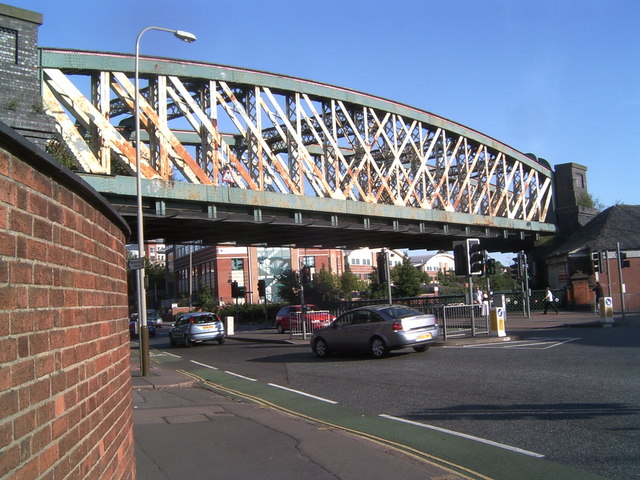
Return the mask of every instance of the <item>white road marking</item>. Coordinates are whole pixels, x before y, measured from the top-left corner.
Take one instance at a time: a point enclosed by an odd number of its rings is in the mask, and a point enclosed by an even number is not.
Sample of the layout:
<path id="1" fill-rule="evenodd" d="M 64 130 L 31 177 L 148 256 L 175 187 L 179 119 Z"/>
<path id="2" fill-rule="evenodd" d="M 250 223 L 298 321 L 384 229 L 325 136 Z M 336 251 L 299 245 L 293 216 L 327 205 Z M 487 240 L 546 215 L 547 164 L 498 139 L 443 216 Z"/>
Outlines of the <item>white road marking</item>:
<path id="1" fill-rule="evenodd" d="M 334 401 L 321 397 L 320 397 L 300 391 L 289 388 L 279 385 L 271 383 L 268 383 L 270 386 L 281 389 L 298 394 L 321 401 L 332 404 L 336 404 L 339 402 Z"/>
<path id="2" fill-rule="evenodd" d="M 249 381 L 256 382 L 257 380 L 252 378 L 241 375 L 230 371 L 225 371 L 225 373 L 226 373 L 233 376 L 244 379 Z"/>
<path id="3" fill-rule="evenodd" d="M 489 445 L 494 446 L 518 453 L 539 458 L 544 458 L 544 455 L 500 443 L 466 434 L 430 425 L 417 422 L 388 415 L 382 414 L 378 416 L 385 418 L 429 429 L 480 442 Z"/>
<path id="4" fill-rule="evenodd" d="M 162 351 L 162 354 L 168 355 L 176 358 L 183 358 L 180 356 L 175 354 L 169 353 L 171 352 Z"/>
<path id="5" fill-rule="evenodd" d="M 547 339 L 539 338 L 527 340 L 523 340 L 500 343 L 486 343 L 473 345 L 447 346 L 446 348 L 499 349 L 525 349 L 540 350 L 553 348 L 573 341 L 582 340 L 578 337 L 576 338 L 565 338 Z"/>
<path id="6" fill-rule="evenodd" d="M 190 362 L 204 367 L 207 368 L 214 370 L 218 370 L 218 368 L 216 367 L 193 360 L 190 360 Z"/>

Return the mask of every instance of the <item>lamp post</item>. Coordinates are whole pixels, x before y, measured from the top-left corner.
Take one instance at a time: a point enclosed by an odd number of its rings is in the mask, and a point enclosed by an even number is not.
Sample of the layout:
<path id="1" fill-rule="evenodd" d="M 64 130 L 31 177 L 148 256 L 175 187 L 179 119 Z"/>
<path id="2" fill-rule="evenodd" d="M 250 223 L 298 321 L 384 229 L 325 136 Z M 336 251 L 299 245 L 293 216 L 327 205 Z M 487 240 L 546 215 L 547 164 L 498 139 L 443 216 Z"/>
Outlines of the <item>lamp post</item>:
<path id="1" fill-rule="evenodd" d="M 150 30 L 168 31 L 181 40 L 190 43 L 196 40 L 196 36 L 189 32 L 154 26 L 149 26 L 140 31 L 136 39 L 135 52 L 135 87 L 134 110 L 136 153 L 136 180 L 137 202 L 137 222 L 138 254 L 139 258 L 144 258 L 146 254 L 144 247 L 142 202 L 142 193 L 141 189 L 142 179 L 140 153 L 140 130 L 139 107 L 139 56 L 140 40 L 144 33 Z M 141 373 L 144 377 L 149 375 L 149 340 L 147 318 L 145 279 L 145 267 L 137 270 L 138 312 L 141 364 Z"/>

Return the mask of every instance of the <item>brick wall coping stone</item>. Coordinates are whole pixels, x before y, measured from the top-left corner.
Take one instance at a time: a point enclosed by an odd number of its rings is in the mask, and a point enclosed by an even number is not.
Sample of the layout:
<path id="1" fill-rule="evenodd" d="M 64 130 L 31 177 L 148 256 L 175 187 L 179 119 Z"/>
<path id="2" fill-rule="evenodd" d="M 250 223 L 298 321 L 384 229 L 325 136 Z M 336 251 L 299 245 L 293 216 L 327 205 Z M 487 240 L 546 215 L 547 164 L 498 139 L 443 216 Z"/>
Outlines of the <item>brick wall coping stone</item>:
<path id="1" fill-rule="evenodd" d="M 131 235 L 131 229 L 124 219 L 101 194 L 71 170 L 64 166 L 44 151 L 17 133 L 0 120 L 0 146 L 41 172 L 52 176 L 59 183 L 69 188 L 102 213 L 122 231 L 128 240 Z"/>

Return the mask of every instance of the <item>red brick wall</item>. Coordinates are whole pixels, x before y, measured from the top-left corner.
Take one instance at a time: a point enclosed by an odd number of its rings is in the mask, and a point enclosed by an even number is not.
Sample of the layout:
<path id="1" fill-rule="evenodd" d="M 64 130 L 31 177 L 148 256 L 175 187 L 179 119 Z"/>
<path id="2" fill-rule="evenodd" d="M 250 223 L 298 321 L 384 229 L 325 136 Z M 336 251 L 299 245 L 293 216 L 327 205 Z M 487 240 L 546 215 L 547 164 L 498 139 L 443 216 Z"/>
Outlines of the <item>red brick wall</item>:
<path id="1" fill-rule="evenodd" d="M 22 160 L 5 150 L 0 151 L 0 478 L 25 479 L 134 479 L 135 475 L 128 334 L 125 232 L 85 188 L 75 188 L 69 174 L 52 174 L 50 159 L 46 169 L 41 169 L 32 152 L 29 161 Z"/>

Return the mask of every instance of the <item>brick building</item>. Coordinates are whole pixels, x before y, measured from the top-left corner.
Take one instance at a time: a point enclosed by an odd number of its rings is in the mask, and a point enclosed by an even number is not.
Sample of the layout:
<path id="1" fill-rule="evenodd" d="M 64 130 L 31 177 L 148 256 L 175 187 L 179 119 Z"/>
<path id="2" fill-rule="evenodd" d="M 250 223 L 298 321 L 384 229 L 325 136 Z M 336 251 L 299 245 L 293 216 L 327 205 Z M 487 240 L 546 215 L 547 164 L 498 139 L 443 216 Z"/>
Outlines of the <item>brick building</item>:
<path id="1" fill-rule="evenodd" d="M 344 271 L 344 258 L 342 250 L 332 249 L 280 247 L 251 247 L 227 245 L 205 246 L 200 241 L 189 244 L 172 246 L 167 249 L 167 264 L 176 298 L 197 298 L 197 294 L 208 286 L 217 300 L 228 304 L 237 302 L 232 296 L 231 283 L 236 281 L 239 287 L 244 287 L 246 294 L 239 302 L 258 303 L 257 283 L 260 279 L 265 281 L 268 301 L 278 301 L 276 277 L 288 269 L 299 270 L 302 265 L 309 266 L 312 275 L 323 269 L 340 276 Z"/>
<path id="2" fill-rule="evenodd" d="M 32 480 L 60 478 L 89 479 L 135 479 L 135 465 L 131 397 L 130 351 L 128 334 L 125 241 L 130 233 L 127 225 L 105 200 L 77 176 L 0 122 L 0 299 L 0 473 L 0 477 Z"/>
<path id="3" fill-rule="evenodd" d="M 567 287 L 570 306 L 579 309 L 587 309 L 593 306 L 594 294 L 591 290 L 597 280 L 602 285 L 605 296 L 612 297 L 614 310 L 619 311 L 622 305 L 621 291 L 624 291 L 626 311 L 640 311 L 640 205 L 614 205 L 601 212 L 548 255 L 546 261 L 550 286 L 555 289 Z M 629 262 L 629 267 L 619 269 L 617 256 L 618 246 Z M 599 255 L 603 272 L 595 272 L 592 257 L 594 253 Z M 622 286 L 620 280 L 622 274 Z"/>
<path id="4" fill-rule="evenodd" d="M 42 23 L 42 14 L 3 4 L 0 4 L 0 86 L 0 120 L 37 145 L 43 147 L 53 135 L 54 129 L 53 121 L 44 113 L 38 71 L 38 51 L 37 46 L 38 28 Z"/>

